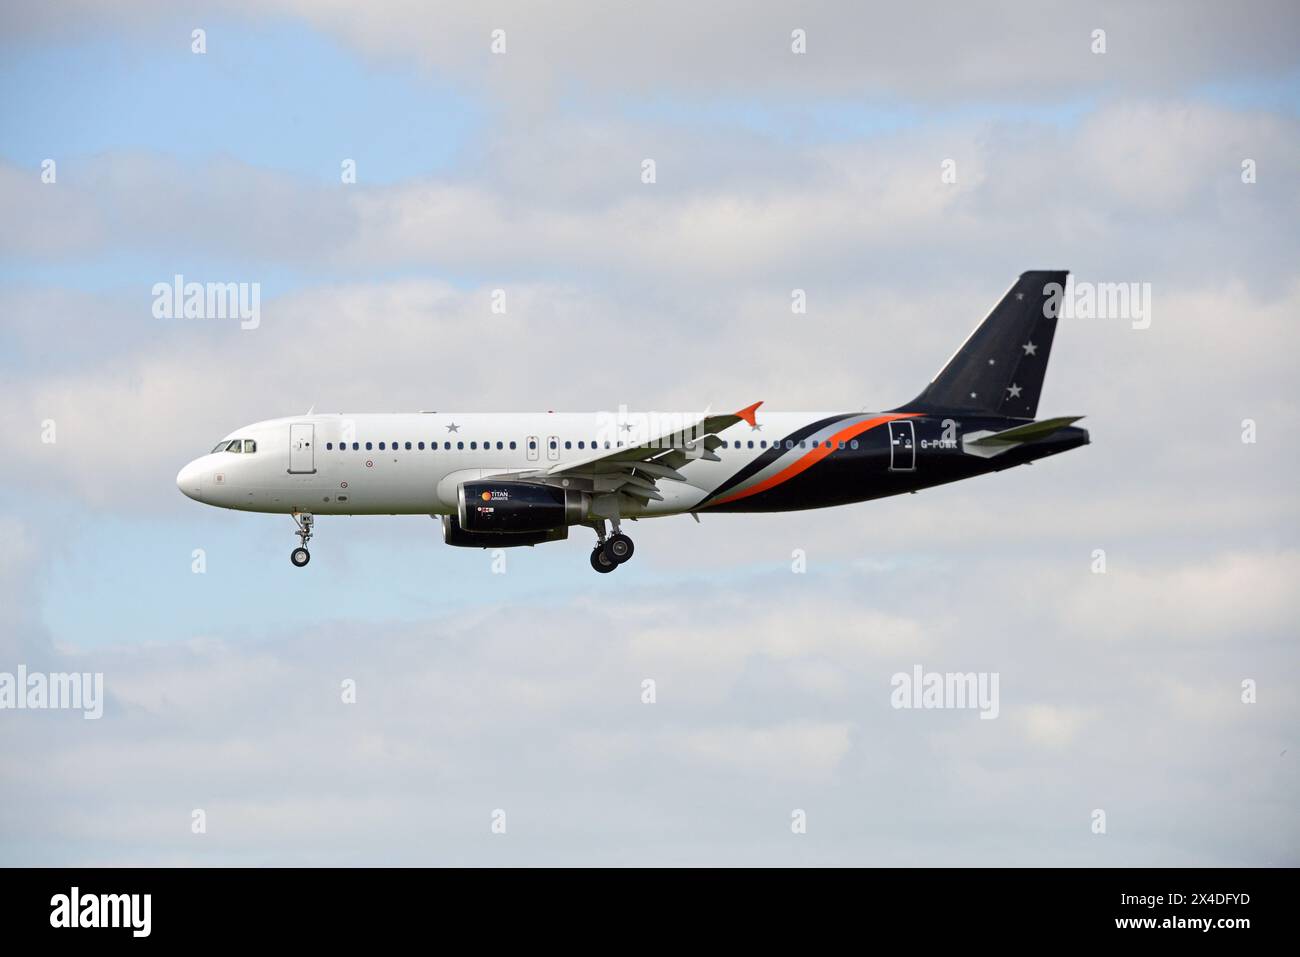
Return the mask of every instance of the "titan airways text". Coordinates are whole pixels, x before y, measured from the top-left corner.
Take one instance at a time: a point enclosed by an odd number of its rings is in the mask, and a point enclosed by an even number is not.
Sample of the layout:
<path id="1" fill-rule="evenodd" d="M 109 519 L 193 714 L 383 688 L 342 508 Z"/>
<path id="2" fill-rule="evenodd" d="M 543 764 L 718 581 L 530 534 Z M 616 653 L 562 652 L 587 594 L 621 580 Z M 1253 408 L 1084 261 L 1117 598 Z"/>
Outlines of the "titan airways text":
<path id="1" fill-rule="evenodd" d="M 229 509 L 290 514 L 301 544 L 290 553 L 294 566 L 306 566 L 316 515 L 421 514 L 440 519 L 447 545 L 488 548 L 533 545 L 565 539 L 574 525 L 592 528 L 597 540 L 589 561 L 596 572 L 610 573 L 634 555 L 623 521 L 689 513 L 792 511 L 841 505 L 909 492 L 1027 463 L 1089 443 L 1088 431 L 1073 425 L 1081 415 L 1035 420 L 1067 271 L 1024 272 L 920 395 L 895 409 L 876 413 L 760 413 L 761 401 L 730 414 L 702 414 L 679 417 L 614 413 L 471 413 L 313 414 L 263 421 L 235 430 L 180 471 L 176 481 L 183 494 L 202 503 Z"/>

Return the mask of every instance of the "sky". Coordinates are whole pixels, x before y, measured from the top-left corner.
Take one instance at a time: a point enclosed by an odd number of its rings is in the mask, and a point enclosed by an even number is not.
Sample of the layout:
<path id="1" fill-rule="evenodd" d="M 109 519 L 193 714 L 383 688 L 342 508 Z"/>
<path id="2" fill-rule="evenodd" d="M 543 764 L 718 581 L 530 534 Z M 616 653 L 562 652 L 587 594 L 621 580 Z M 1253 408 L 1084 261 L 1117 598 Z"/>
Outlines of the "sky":
<path id="1" fill-rule="evenodd" d="M 103 718 L 56 710 L 0 710 L 0 865 L 1300 865 L 1296 350 L 1300 345 L 1300 16 L 1293 3 L 700 4 L 219 2 L 124 0 L 0 8 L 0 431 L 9 459 L 0 499 L 0 671 L 103 673 Z M 916 394 L 1023 270 L 1071 268 L 1077 281 L 1150 284 L 1151 317 L 1061 319 L 1039 415 L 1084 415 L 1092 445 L 1033 465 L 896 499 L 801 513 L 664 518 L 635 524 L 636 559 L 609 577 L 589 570 L 590 535 L 505 555 L 448 547 L 428 517 L 319 518 L 309 568 L 292 568 L 290 518 L 208 509 L 179 494 L 175 472 L 242 424 L 307 411 L 739 409 L 854 411 L 893 408 Z M 152 287 L 179 274 L 196 281 L 260 283 L 261 323 L 155 318 Z M 999 713 L 893 708 L 891 678 L 914 669 L 998 675 Z"/>

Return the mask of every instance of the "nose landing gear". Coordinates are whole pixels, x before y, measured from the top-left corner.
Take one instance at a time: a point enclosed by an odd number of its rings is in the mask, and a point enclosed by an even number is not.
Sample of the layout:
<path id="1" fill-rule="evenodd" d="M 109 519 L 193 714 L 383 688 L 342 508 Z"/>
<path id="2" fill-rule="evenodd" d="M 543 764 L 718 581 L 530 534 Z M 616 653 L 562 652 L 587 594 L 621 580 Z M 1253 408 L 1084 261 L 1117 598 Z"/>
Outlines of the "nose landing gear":
<path id="1" fill-rule="evenodd" d="M 297 567 L 304 567 L 310 560 L 310 554 L 306 546 L 307 542 L 311 539 L 313 533 L 314 517 L 309 513 L 291 513 L 297 527 L 296 533 L 300 539 L 300 545 L 291 552 L 291 563 Z"/>

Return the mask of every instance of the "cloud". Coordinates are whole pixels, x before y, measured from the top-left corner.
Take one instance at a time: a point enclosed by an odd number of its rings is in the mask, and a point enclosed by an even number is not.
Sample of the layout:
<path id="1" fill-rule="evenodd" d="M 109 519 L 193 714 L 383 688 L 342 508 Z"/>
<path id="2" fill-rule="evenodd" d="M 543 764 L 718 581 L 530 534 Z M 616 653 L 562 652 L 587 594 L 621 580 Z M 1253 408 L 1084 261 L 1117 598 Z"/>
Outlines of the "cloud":
<path id="1" fill-rule="evenodd" d="M 710 767 L 733 767 L 743 770 L 757 770 L 787 776 L 797 781 L 807 781 L 810 777 L 826 775 L 833 771 L 850 749 L 850 726 L 844 723 L 801 724 L 771 728 L 722 728 L 688 733 L 683 743 L 687 751 L 695 760 Z"/>
<path id="2" fill-rule="evenodd" d="M 911 823 L 905 854 L 950 863 L 1033 861 L 1025 837 L 1041 827 L 1089 838 L 1087 810 L 1102 805 L 1121 828 L 1107 840 L 1120 861 L 1253 860 L 1295 827 L 1275 800 L 1260 806 L 1256 821 L 1234 824 L 1234 847 L 1220 848 L 1213 829 L 1180 833 L 1167 845 L 1149 845 L 1170 806 L 1196 817 L 1239 797 L 1237 779 L 1284 748 L 1295 702 L 1276 694 L 1277 669 L 1294 667 L 1285 641 L 1242 648 L 1222 640 L 1178 656 L 1181 623 L 1153 616 L 1136 630 L 1111 634 L 1105 653 L 1075 640 L 1077 605 L 1059 600 L 1059 567 L 1044 567 L 1009 578 L 950 578 L 947 601 L 921 600 L 920 575 L 896 571 L 863 591 L 836 575 L 739 582 L 735 595 L 763 593 L 762 602 L 704 590 L 687 602 L 659 602 L 650 626 L 651 594 L 633 589 L 619 606 L 574 596 L 552 600 L 545 614 L 516 603 L 413 623 L 327 624 L 306 635 L 291 627 L 250 642 L 211 639 L 99 648 L 62 664 L 104 672 L 109 704 L 96 726 L 55 712 L 7 712 L 0 728 L 8 757 L 0 788 L 10 820 L 22 820 L 26 844 L 47 848 L 47 864 L 94 860 L 270 863 L 479 859 L 500 852 L 513 864 L 608 858 L 613 840 L 630 861 L 682 860 L 663 839 L 713 842 L 710 859 L 738 862 L 779 835 L 802 807 L 826 842 L 807 851 L 823 862 L 862 862 L 866 844 L 888 862 L 901 814 Z M 1001 717 L 983 722 L 975 712 L 896 711 L 889 707 L 891 673 L 917 661 L 934 670 L 1000 670 Z M 1235 676 L 1244 669 L 1270 679 L 1258 706 L 1241 704 Z M 820 664 L 846 678 L 832 694 L 804 680 L 800 669 Z M 508 811 L 512 843 L 493 851 L 488 816 L 498 806 Z M 875 607 L 898 619 L 896 644 L 873 647 Z M 682 654 L 665 636 L 733 649 L 720 656 Z M 956 835 L 972 813 L 989 846 Z M 1205 779 L 1200 770 L 1207 754 L 1220 754 L 1224 773 Z M 208 834 L 189 833 L 192 809 L 208 812 Z M 94 780 L 95 814 L 71 799 Z M 642 703 L 642 679 L 656 679 L 657 703 Z M 1213 564 L 1186 569 L 1188 580 L 1216 577 Z M 357 704 L 342 702 L 342 679 L 356 681 Z M 41 755 L 42 776 L 14 774 Z M 949 604 L 965 613 L 959 628 L 946 625 Z M 716 842 L 719 815 L 736 843 Z M 1270 556 L 1247 557 L 1256 569 Z"/>
<path id="3" fill-rule="evenodd" d="M 491 91 L 523 112 L 576 96 L 585 101 L 622 96 L 823 96 L 947 103 L 999 96 L 1030 102 L 1093 91 L 1099 83 L 1136 90 L 1166 89 L 1289 67 L 1293 57 L 1280 26 L 1294 20 L 1294 10 L 1284 2 L 1252 3 L 1248 14 L 1232 13 L 1213 3 L 1148 5 L 1138 10 L 1115 2 L 1084 11 L 1069 3 L 1000 2 L 970 10 L 932 3 L 910 8 L 814 3 L 794 10 L 781 3 L 697 5 L 678 1 L 647 8 L 594 10 L 574 1 L 541 7 L 523 2 L 435 11 L 413 0 L 360 7 L 338 0 L 323 3 L 283 0 L 271 6 L 339 37 L 377 62 L 406 61 Z M 1101 25 L 1109 32 L 1105 56 L 1092 54 L 1092 31 Z M 494 29 L 506 30 L 507 54 L 493 57 L 489 43 Z M 791 54 L 791 30 L 806 30 L 808 54 Z"/>
<path id="4" fill-rule="evenodd" d="M 1291 550 L 1279 552 L 1231 553 L 1216 555 L 1212 561 L 1180 566 L 1166 562 L 1148 568 L 1135 558 L 1131 566 L 1120 569 L 1108 564 L 1107 574 L 1094 576 L 1073 591 L 1070 600 L 1072 630 L 1082 639 L 1106 644 L 1119 637 L 1163 633 L 1181 644 L 1208 640 L 1253 642 L 1287 627 L 1300 613 L 1300 606 L 1293 585 L 1300 573 L 1300 553 Z"/>
<path id="5" fill-rule="evenodd" d="M 192 271 L 198 256 L 215 256 L 249 282 L 282 270 L 363 277 L 399 269 L 535 278 L 539 271 L 579 279 L 698 289 L 706 283 L 783 280 L 824 284 L 872 255 L 914 276 L 930 250 L 968 251 L 996 238 L 1032 255 L 1066 255 L 1075 269 L 1095 261 L 1108 268 L 1117 230 L 1143 237 L 1156 217 L 1178 213 L 1183 230 L 1121 267 L 1125 277 L 1196 276 L 1217 265 L 1198 253 L 1206 239 L 1251 217 L 1254 232 L 1240 237 L 1240 254 L 1283 264 L 1274 245 L 1300 212 L 1295 197 L 1275 177 L 1300 145 L 1300 123 L 1274 115 L 1175 100 L 1103 103 L 1065 132 L 1041 121 L 960 120 L 884 133 L 848 143 L 801 143 L 734 130 L 697 131 L 665 120 L 611 120 L 595 132 L 590 121 L 564 120 L 539 128 L 487 129 L 480 161 L 461 171 L 380 186 L 301 183 L 288 175 L 222 159 L 193 164 L 138 154 L 107 155 L 44 186 L 34 171 L 0 166 L 0 204 L 15 213 L 7 241 L 11 254 L 39 261 L 73 255 L 145 253 L 164 275 Z M 648 155 L 657 162 L 657 183 L 640 183 L 640 162 Z M 1258 162 L 1260 182 L 1241 183 L 1242 159 Z M 940 180 L 945 160 L 956 163 L 956 184 Z"/>

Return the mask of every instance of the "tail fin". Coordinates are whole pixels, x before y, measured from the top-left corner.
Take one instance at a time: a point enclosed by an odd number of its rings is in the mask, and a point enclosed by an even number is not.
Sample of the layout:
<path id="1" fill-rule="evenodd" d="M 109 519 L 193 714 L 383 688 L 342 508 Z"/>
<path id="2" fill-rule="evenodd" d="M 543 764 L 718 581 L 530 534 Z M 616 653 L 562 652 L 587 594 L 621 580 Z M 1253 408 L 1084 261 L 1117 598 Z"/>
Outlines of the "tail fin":
<path id="1" fill-rule="evenodd" d="M 1068 270 L 1025 272 L 919 396 L 898 411 L 989 413 L 1003 416 L 1030 419 L 1035 418 L 1056 325 L 1057 312 Z"/>

